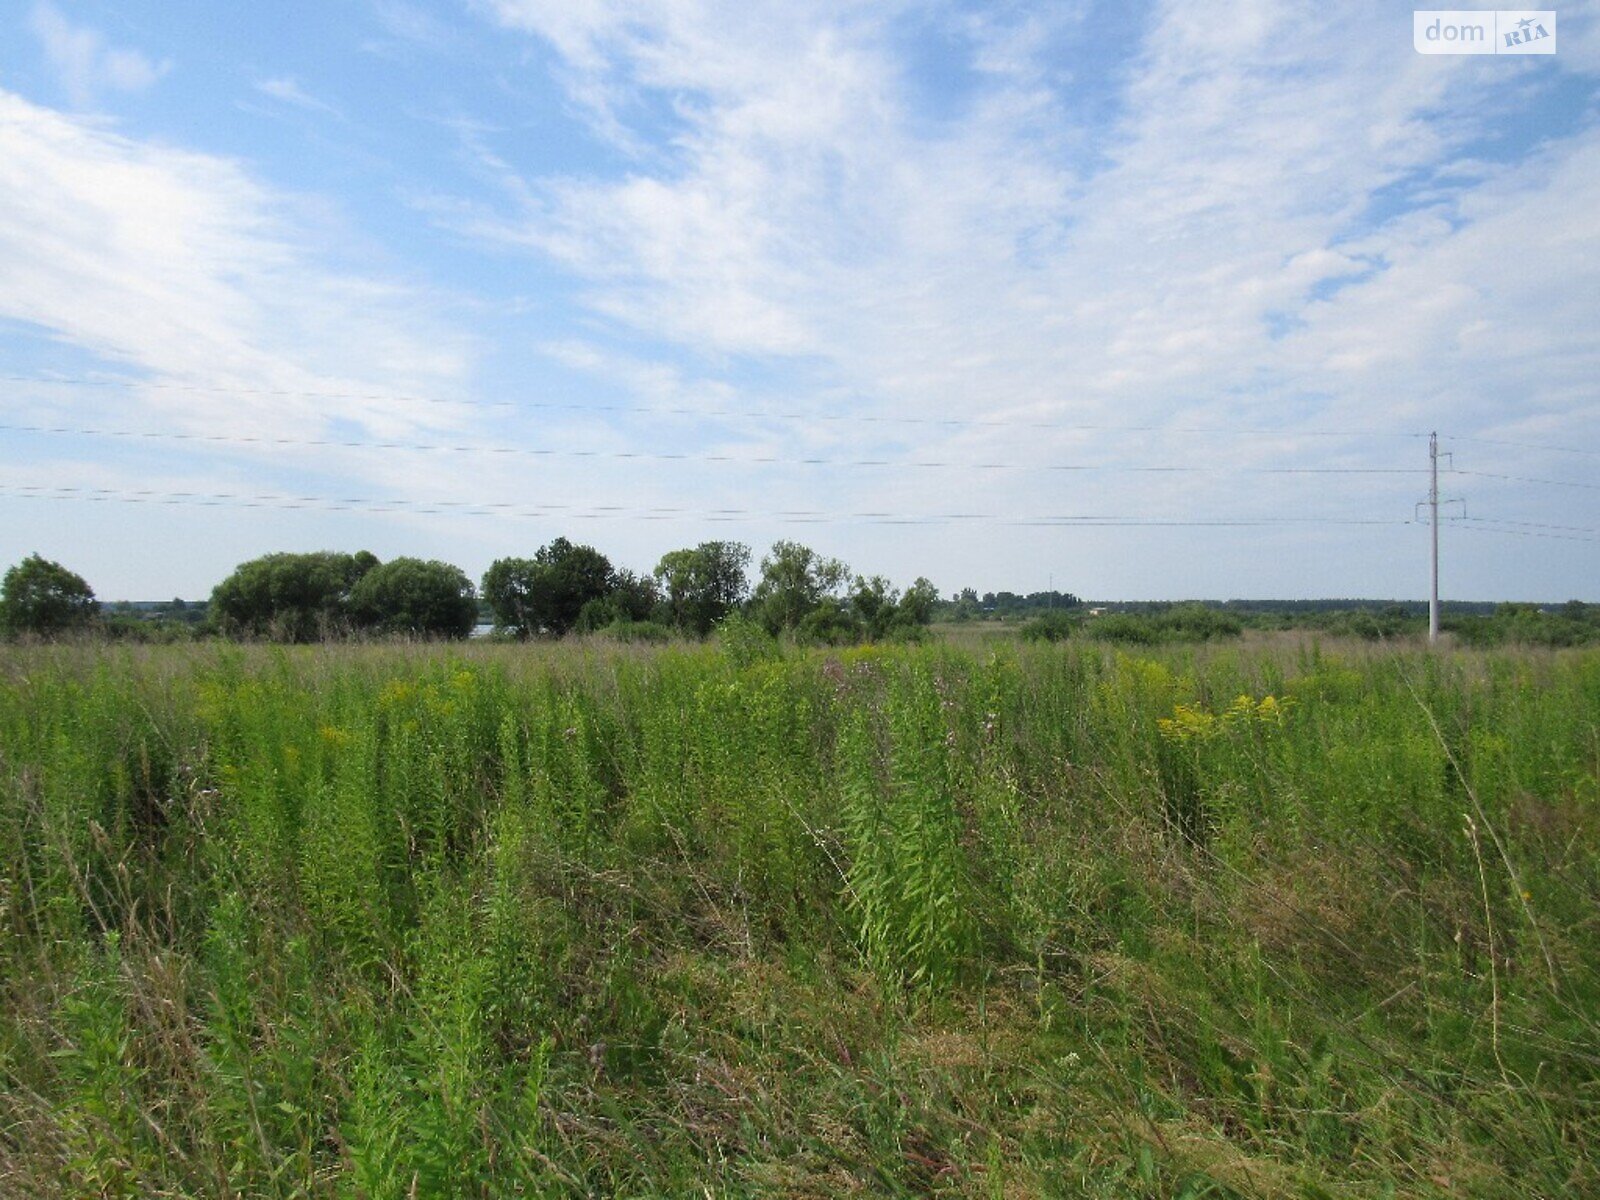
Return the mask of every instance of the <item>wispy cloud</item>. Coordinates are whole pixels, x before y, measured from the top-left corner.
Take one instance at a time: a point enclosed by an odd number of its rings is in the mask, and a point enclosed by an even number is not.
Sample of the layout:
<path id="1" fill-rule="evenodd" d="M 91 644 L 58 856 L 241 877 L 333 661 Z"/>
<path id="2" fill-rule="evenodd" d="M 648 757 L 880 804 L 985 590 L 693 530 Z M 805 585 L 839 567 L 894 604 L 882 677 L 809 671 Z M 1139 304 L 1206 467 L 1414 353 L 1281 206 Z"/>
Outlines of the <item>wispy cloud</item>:
<path id="1" fill-rule="evenodd" d="M 427 8 L 401 0 L 374 0 L 371 9 L 373 16 L 388 36 L 386 40 L 370 40 L 362 48 L 371 53 L 390 54 L 400 45 L 416 47 L 433 52 L 443 52 L 455 48 L 460 40 L 458 33 Z"/>
<path id="2" fill-rule="evenodd" d="M 741 22 L 717 7 L 683 3 L 593 11 L 501 0 L 502 19 L 542 33 L 579 71 L 677 95 L 676 161 L 623 178 L 537 180 L 543 205 L 496 227 L 554 255 L 592 281 L 591 303 L 643 331 L 719 352 L 820 354 L 887 382 L 916 379 L 920 403 L 935 375 L 966 388 L 979 380 L 958 365 L 966 357 L 1024 363 L 1039 402 L 1067 383 L 1105 392 L 1235 381 L 1284 353 L 1267 335 L 1267 315 L 1285 310 L 1320 319 L 1309 298 L 1317 284 L 1358 274 L 1408 246 L 1409 226 L 1365 232 L 1359 262 L 1345 244 L 1375 190 L 1457 151 L 1473 130 L 1450 134 L 1426 119 L 1461 82 L 1459 67 L 1421 59 L 1373 37 L 1351 38 L 1296 9 L 1265 3 L 1237 6 L 1225 29 L 1183 5 L 1160 10 L 1128 67 L 1120 114 L 1087 154 L 1076 153 L 1074 95 L 1003 80 L 990 84 L 963 120 L 938 137 L 916 136 L 898 89 L 898 67 L 884 27 L 753 14 Z"/>
<path id="3" fill-rule="evenodd" d="M 60 113 L 0 90 L 0 322 L 23 323 L 22 356 L 58 363 L 92 356 L 153 380 L 228 391 L 135 391 L 126 425 L 222 434 L 276 429 L 295 439 L 499 443 L 499 454 L 317 447 L 139 447 L 89 477 L 110 488 L 170 449 L 203 490 L 252 474 L 270 491 L 569 504 L 536 532 L 591 537 L 632 566 L 707 534 L 705 510 L 1114 515 L 1409 517 L 1421 481 L 1409 475 L 1266 475 L 1261 468 L 1422 466 L 1416 432 L 1432 429 L 1574 445 L 1600 445 L 1595 401 L 1600 36 L 1592 2 L 1562 11 L 1562 53 L 1539 61 L 1416 56 L 1406 13 L 1374 0 L 1339 6 L 1242 0 L 1220 13 L 1190 0 L 1142 4 L 707 0 L 474 0 L 454 14 L 402 0 L 369 0 L 366 28 L 394 70 L 321 77 L 309 61 L 256 74 L 256 111 L 358 116 L 388 160 L 352 187 L 347 145 L 252 140 L 264 123 L 174 119 L 152 140 L 134 123 Z M 942 582 L 1042 586 L 1051 561 L 1076 589 L 1104 594 L 1344 591 L 1354 572 L 1375 589 L 1415 592 L 1410 568 L 1388 567 L 1416 531 L 1081 533 L 1013 528 L 1002 539 L 945 526 L 789 528 L 773 519 L 727 528 L 731 536 L 814 535 L 858 566 Z M 75 103 L 88 109 L 166 70 L 70 20 L 45 0 L 32 20 Z M 438 516 L 439 546 L 506 553 L 505 533 Z M 414 404 L 394 396 L 469 396 L 476 377 L 484 399 L 528 400 L 527 409 Z M 469 303 L 394 274 L 404 257 L 478 295 Z M 341 197 L 290 196 L 267 182 L 272 172 L 351 188 Z M 185 130 L 204 126 L 209 145 L 233 144 L 249 162 L 177 149 Z M 89 389 L 38 393 L 104 425 Z M 564 528 L 564 514 L 600 502 L 613 522 Z M 649 506 L 693 513 L 649 524 L 616 515 Z M 1557 519 L 1506 485 L 1524 520 Z M 1155 464 L 1217 473 L 1120 471 Z"/>
<path id="4" fill-rule="evenodd" d="M 72 104 L 81 108 L 90 106 L 106 91 L 135 92 L 145 90 L 167 73 L 171 65 L 166 59 L 157 63 L 138 51 L 109 46 L 101 33 L 89 27 L 72 23 L 51 4 L 39 3 L 33 7 L 30 23 Z"/>
<path id="5" fill-rule="evenodd" d="M 310 111 L 324 113 L 344 121 L 344 114 L 339 108 L 308 93 L 291 77 L 260 79 L 254 85 L 255 89 L 262 94 L 287 104 Z"/>
<path id="6" fill-rule="evenodd" d="M 503 209 L 450 217 L 478 234 L 531 248 L 566 266 L 583 281 L 585 303 L 638 352 L 662 342 L 681 348 L 710 382 L 744 361 L 769 362 L 775 389 L 814 405 L 893 415 L 1027 417 L 1161 428 L 1210 423 L 1281 428 L 1282 439 L 1200 444 L 1177 434 L 1085 440 L 1082 434 L 928 430 L 917 446 L 929 456 L 1127 462 L 1163 457 L 1250 467 L 1264 462 L 1375 461 L 1373 444 L 1340 446 L 1295 435 L 1331 427 L 1392 432 L 1493 421 L 1509 407 L 1593 438 L 1596 418 L 1574 402 L 1573 380 L 1593 363 L 1594 234 L 1597 132 L 1588 125 L 1496 164 L 1448 172 L 1530 95 L 1531 72 L 1584 68 L 1415 56 L 1404 16 L 1378 4 L 1336 7 L 1242 0 L 1223 19 L 1195 4 L 1161 3 L 1109 45 L 1094 23 L 1019 21 L 970 8 L 931 31 L 964 92 L 946 120 L 929 122 L 909 66 L 920 50 L 895 7 L 739 5 L 679 0 L 576 7 L 543 0 L 493 0 L 487 6 L 504 26 L 537 35 L 560 56 L 573 103 L 598 112 L 592 128 L 665 149 L 621 174 L 517 179 Z M 1053 493 L 1123 512 L 1366 505 L 1408 514 L 1411 483 L 1260 481 L 1246 498 L 1232 479 L 1155 486 L 1109 479 Z M 946 479 L 873 484 L 873 501 L 925 510 L 949 494 Z M 995 476 L 984 493 L 1020 511 L 1039 488 Z M 1432 184 L 1381 213 L 1373 202 L 1400 182 L 1426 176 Z M 645 386 L 628 355 L 594 364 L 629 389 Z M 1487 364 L 1505 346 L 1525 346 L 1514 373 Z M 1528 252 L 1497 252 L 1523 229 Z"/>
<path id="7" fill-rule="evenodd" d="M 307 392 L 406 395 L 450 394 L 471 365 L 473 340 L 436 315 L 435 302 L 403 283 L 327 266 L 333 255 L 329 242 L 291 215 L 291 206 L 231 161 L 140 141 L 0 93 L 0 265 L 0 318 L 22 322 L 93 355 L 161 382 L 183 382 L 202 391 L 151 390 L 139 403 L 177 428 L 280 428 L 312 434 L 342 420 L 379 434 L 443 427 L 450 410 L 399 401 L 310 399 L 286 393 Z M 220 406 L 203 388 L 243 389 Z"/>

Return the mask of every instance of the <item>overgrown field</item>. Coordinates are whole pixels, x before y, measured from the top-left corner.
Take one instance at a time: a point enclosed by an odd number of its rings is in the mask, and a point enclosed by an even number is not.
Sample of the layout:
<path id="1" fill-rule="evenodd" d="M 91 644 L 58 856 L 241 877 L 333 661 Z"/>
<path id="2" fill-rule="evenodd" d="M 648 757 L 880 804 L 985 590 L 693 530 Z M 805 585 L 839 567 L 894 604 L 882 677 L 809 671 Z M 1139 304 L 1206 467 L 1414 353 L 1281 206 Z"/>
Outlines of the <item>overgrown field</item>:
<path id="1" fill-rule="evenodd" d="M 1333 1197 L 1600 1196 L 1600 652 L 1399 652 L 1287 643 L 1131 653 L 1081 646 L 915 647 L 778 655 L 758 644 L 697 648 L 13 648 L 0 654 L 0 1195 L 209 1197 L 790 1196 Z"/>

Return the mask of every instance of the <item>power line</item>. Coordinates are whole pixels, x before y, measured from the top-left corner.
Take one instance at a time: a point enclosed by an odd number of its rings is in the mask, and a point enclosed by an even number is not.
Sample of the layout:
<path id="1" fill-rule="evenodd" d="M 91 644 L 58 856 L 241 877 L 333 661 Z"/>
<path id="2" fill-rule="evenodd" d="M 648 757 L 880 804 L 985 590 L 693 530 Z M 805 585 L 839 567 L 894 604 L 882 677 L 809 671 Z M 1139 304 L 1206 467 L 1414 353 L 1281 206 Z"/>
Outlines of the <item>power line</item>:
<path id="1" fill-rule="evenodd" d="M 695 508 L 672 506 L 586 505 L 562 503 L 519 503 L 460 500 L 411 500 L 375 497 L 327 497 L 279 493 L 166 491 L 47 485 L 0 485 L 0 496 L 25 499 L 142 503 L 185 506 L 302 509 L 422 515 L 463 515 L 533 517 L 557 515 L 575 519 L 615 519 L 664 520 L 688 518 L 716 521 L 772 520 L 795 523 L 858 523 L 910 525 L 985 524 L 1063 528 L 1184 528 L 1207 527 L 1253 528 L 1295 526 L 1395 526 L 1415 523 L 1407 520 L 1324 517 L 1200 518 L 1139 517 L 1115 514 L 1085 514 L 1012 516 L 985 512 L 950 512 L 913 514 L 874 510 L 839 512 L 805 509 Z"/>
<path id="2" fill-rule="evenodd" d="M 1480 518 L 1464 516 L 1451 519 L 1478 523 L 1489 522 L 1497 524 L 1534 529 L 1584 533 L 1600 535 L 1600 528 L 1592 527 L 1583 527 L 1497 518 Z"/>
<path id="3" fill-rule="evenodd" d="M 822 457 L 743 456 L 720 454 L 655 451 L 577 450 L 485 444 L 457 444 L 327 438 L 314 439 L 242 434 L 231 435 L 20 424 L 0 424 L 0 431 L 56 436 L 60 435 L 232 445 L 290 446 L 299 448 L 348 449 L 487 455 L 676 462 L 702 462 L 735 465 L 766 465 L 870 468 L 958 469 L 1033 472 L 1091 472 L 1180 474 L 1331 475 L 1415 475 L 1423 472 L 1413 468 L 1337 467 L 1247 467 L 1178 465 L 1058 464 L 1024 464 L 990 461 L 968 462 L 954 460 L 838 459 Z"/>
<path id="4" fill-rule="evenodd" d="M 1455 435 L 1444 435 L 1451 441 L 1475 444 L 1492 445 L 1529 449 L 1547 452 L 1580 455 L 1592 457 L 1600 457 L 1600 451 L 1582 448 L 1521 441 L 1517 440 Z"/>
<path id="5" fill-rule="evenodd" d="M 1107 527 L 1255 527 L 1288 524 L 1391 525 L 1415 522 L 1329 518 L 1157 519 L 1079 515 L 1020 517 L 991 513 L 904 514 L 880 511 L 831 513 L 809 510 L 706 509 L 547 504 L 513 505 L 486 502 L 292 496 L 274 493 L 160 493 L 131 490 L 19 486 L 0 493 L 44 499 L 387 512 L 530 516 L 562 514 L 586 520 L 627 516 L 644 521 L 691 517 L 712 521 L 765 519 L 807 523 L 850 521 L 890 524 L 943 524 L 970 521 L 1016 526 Z M 621 450 L 581 450 L 494 444 L 459 444 L 343 438 L 294 438 L 260 434 L 214 434 L 3 423 L 0 430 L 18 433 L 213 444 L 639 461 L 864 468 L 964 469 L 989 471 L 1130 473 L 1134 474 L 1421 475 L 1422 469 L 1369 467 L 1270 467 L 1194 465 L 1028 464 L 1000 461 L 861 459 Z M 847 422 L 948 428 L 990 428 L 1289 437 L 1370 437 L 1419 438 L 1427 435 L 1369 430 L 1294 430 L 1207 426 L 1113 425 L 1018 420 L 904 417 L 562 402 L 461 400 L 379 393 L 231 387 L 160 381 L 0 375 L 0 381 L 54 386 L 144 388 L 195 393 L 462 405 L 479 407 L 708 418 Z M 1478 532 L 1592 542 L 1600 529 L 1462 516 L 1453 522 Z M 1449 467 L 1456 476 L 1600 491 L 1599 484 Z M 1600 451 L 1484 437 L 1444 435 L 1453 441 L 1598 456 Z"/>
<path id="6" fill-rule="evenodd" d="M 1591 537 L 1572 534 L 1555 533 L 1515 528 L 1498 528 L 1493 522 L 1483 521 L 1475 521 L 1459 525 L 1464 531 L 1471 532 L 1556 540 L 1593 543 L 1600 543 L 1600 537 Z"/>
<path id="7" fill-rule="evenodd" d="M 1479 471 L 1452 467 L 1450 473 L 1464 476 L 1493 479 L 1502 481 L 1527 483 L 1588 490 L 1600 490 L 1600 484 L 1522 476 L 1503 473 Z"/>
<path id="8" fill-rule="evenodd" d="M 279 397 L 327 400 L 351 400 L 397 404 L 420 403 L 485 408 L 725 419 L 773 420 L 984 429 L 1005 428 L 1091 432 L 1174 433 L 1188 435 L 1418 439 L 1427 435 L 1413 432 L 1377 430 L 1304 430 L 1222 426 L 1170 426 L 1154 424 L 1128 425 L 1004 419 L 917 417 L 846 413 L 820 413 L 739 408 L 699 408 L 657 405 L 576 403 L 563 401 L 462 399 L 378 393 L 256 388 L 125 379 L 94 379 L 0 374 L 0 381 L 41 385 L 163 390 L 199 394 Z"/>

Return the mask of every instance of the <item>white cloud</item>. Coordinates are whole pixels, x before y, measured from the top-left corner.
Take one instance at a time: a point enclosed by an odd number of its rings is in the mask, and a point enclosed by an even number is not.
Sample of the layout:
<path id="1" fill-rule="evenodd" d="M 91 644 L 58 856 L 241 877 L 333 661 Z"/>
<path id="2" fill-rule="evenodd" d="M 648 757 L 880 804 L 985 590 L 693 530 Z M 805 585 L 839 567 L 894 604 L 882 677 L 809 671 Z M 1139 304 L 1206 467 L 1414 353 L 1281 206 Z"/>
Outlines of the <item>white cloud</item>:
<path id="1" fill-rule="evenodd" d="M 671 96 L 683 124 L 672 164 L 616 180 L 546 179 L 539 207 L 515 231 L 592 279 L 594 307 L 647 331 L 715 352 L 821 354 L 877 376 L 858 383 L 923 386 L 955 360 L 988 367 L 1024 338 L 1030 371 L 1062 360 L 1064 317 L 1100 336 L 1071 353 L 1081 385 L 1085 360 L 1107 381 L 1155 380 L 1193 360 L 1188 348 L 1217 334 L 1255 341 L 1262 312 L 1311 286 L 1305 269 L 1368 191 L 1428 150 L 1428 140 L 1404 114 L 1440 94 L 1437 87 L 1367 86 L 1395 69 L 1387 58 L 1370 52 L 1354 63 L 1275 61 L 1264 45 L 1326 45 L 1325 30 L 1292 22 L 1271 4 L 1235 9 L 1225 29 L 1176 7 L 1155 23 L 1109 150 L 1112 166 L 1093 174 L 1070 153 L 1080 134 L 1070 95 L 1052 94 L 1015 66 L 1024 53 L 1011 31 L 1008 73 L 984 91 L 965 119 L 940 136 L 918 135 L 887 23 L 791 9 L 680 3 L 575 9 L 530 0 L 498 0 L 501 19 L 544 35 L 585 79 L 577 94 L 644 89 Z M 1302 80 L 1287 75 L 1290 65 L 1313 70 Z"/>
<path id="2" fill-rule="evenodd" d="M 985 340 L 1014 341 L 1038 328 L 1034 310 L 1075 313 L 1108 336 L 1074 349 L 1076 362 L 1100 360 L 1110 381 L 1201 375 L 1246 352 L 1252 369 L 1275 355 L 1262 321 L 1277 306 L 1297 307 L 1313 284 L 1359 273 L 1367 265 L 1332 247 L 1374 191 L 1417 167 L 1445 161 L 1469 132 L 1426 118 L 1460 81 L 1459 64 L 1428 62 L 1377 39 L 1351 39 L 1351 13 L 1335 24 L 1277 4 L 1246 5 L 1221 23 L 1186 5 L 1159 10 L 1129 83 L 1107 170 L 1076 172 L 1037 140 L 1040 123 L 1071 120 L 1071 98 L 997 88 L 945 139 L 917 139 L 895 94 L 896 63 L 877 26 L 850 27 L 835 16 L 799 26 L 779 13 L 753 12 L 742 24 L 723 7 L 680 3 L 582 10 L 503 0 L 501 14 L 552 39 L 577 69 L 681 95 L 677 162 L 618 181 L 545 180 L 546 211 L 534 212 L 521 231 L 597 281 L 596 306 L 699 347 L 844 356 L 853 342 L 837 317 L 876 341 L 862 356 L 875 364 L 909 341 L 880 335 L 906 325 L 935 333 L 920 344 L 936 365 L 997 355 L 951 355 L 951 335 L 981 329 Z M 1412 230 L 1403 221 L 1364 242 L 1371 258 L 1408 251 Z M 863 297 L 885 299 L 861 320 Z M 1432 222 L 1434 236 L 1454 238 L 1451 226 Z"/>
<path id="3" fill-rule="evenodd" d="M 457 32 L 428 9 L 400 0 L 373 0 L 371 11 L 379 26 L 389 35 L 387 39 L 373 39 L 362 44 L 366 52 L 392 57 L 398 49 L 409 46 L 432 52 L 443 52 L 455 48 L 459 40 Z"/>
<path id="4" fill-rule="evenodd" d="M 1409 26 L 1383 5 L 1333 8 L 1248 0 L 1220 14 L 1186 3 L 1158 5 L 1135 52 L 1111 81 L 1112 104 L 1083 105 L 1090 58 L 1057 70 L 1060 39 L 1031 23 L 962 18 L 978 79 L 957 116 L 932 128 L 919 118 L 892 9 L 680 1 L 575 6 L 540 0 L 495 0 L 487 6 L 504 25 L 540 36 L 562 56 L 571 95 L 626 149 L 641 111 L 673 132 L 623 177 L 519 179 L 515 212 L 463 221 L 481 234 L 535 247 L 583 278 L 586 303 L 648 344 L 662 338 L 699 357 L 707 380 L 737 359 L 767 362 L 798 398 L 892 415 L 1029 416 L 1112 424 L 1268 426 L 1286 431 L 1279 441 L 1206 442 L 1174 434 L 1141 438 L 971 430 L 919 438 L 924 456 L 1097 462 L 1395 463 L 1405 443 L 1336 443 L 1293 434 L 1332 427 L 1401 432 L 1437 423 L 1466 433 L 1512 409 L 1592 438 L 1572 398 L 1595 358 L 1595 204 L 1600 172 L 1592 130 L 1552 142 L 1538 158 L 1503 167 L 1457 161 L 1521 83 L 1583 65 L 1424 58 L 1411 51 Z M 1413 481 L 1255 479 L 1244 496 L 1237 480 L 1093 477 L 1093 488 L 1050 484 L 1045 504 L 1086 496 L 1108 511 L 1355 511 L 1407 516 Z M 1013 511 L 1039 511 L 1038 478 L 999 475 L 962 481 L 901 476 L 838 485 L 884 506 L 926 511 L 965 485 Z M 1429 209 L 1372 225 L 1367 209 L 1386 186 L 1452 166 Z M 640 371 L 617 360 L 594 368 L 637 392 Z M 1521 253 L 1507 249 L 1529 227 L 1544 231 Z M 1490 362 L 1516 346 L 1515 369 Z"/>
<path id="5" fill-rule="evenodd" d="M 1512 169 L 1501 170 L 1460 199 L 1460 228 L 1425 220 L 1402 223 L 1365 240 L 1390 262 L 1389 269 L 1311 309 L 1308 328 L 1289 339 L 1286 351 L 1308 379 L 1330 379 L 1374 408 L 1402 396 L 1453 426 L 1503 434 L 1529 426 L 1546 432 L 1559 427 L 1571 444 L 1600 444 L 1600 407 L 1593 402 L 1592 381 L 1600 370 L 1600 340 L 1595 333 L 1595 297 L 1600 295 L 1600 259 L 1593 213 L 1600 210 L 1600 130 L 1591 130 Z"/>
<path id="6" fill-rule="evenodd" d="M 243 390 L 222 400 L 199 393 L 152 387 L 139 402 L 178 428 L 292 430 L 311 435 L 337 420 L 356 421 L 374 433 L 393 434 L 459 423 L 459 410 L 399 401 L 314 399 L 270 392 L 327 392 L 423 396 L 457 392 L 473 356 L 473 340 L 433 315 L 433 302 L 403 284 L 326 265 L 334 247 L 286 215 L 290 206 L 230 160 L 127 139 L 97 122 L 67 117 L 0 90 L 0 299 L 0 318 L 19 322 L 158 382 Z"/>
<path id="7" fill-rule="evenodd" d="M 1600 444 L 1595 401 L 1600 134 L 1583 124 L 1511 163 L 1480 151 L 1475 140 L 1544 81 L 1597 62 L 1582 21 L 1563 21 L 1560 57 L 1522 62 L 1416 57 L 1404 15 L 1374 2 L 1341 8 L 1244 0 L 1220 14 L 1183 2 L 1148 9 L 1109 65 L 1078 5 L 1021 12 L 904 5 L 475 0 L 504 26 L 545 40 L 570 105 L 625 169 L 541 175 L 517 114 L 457 131 L 475 178 L 496 190 L 494 205 L 430 195 L 438 221 L 564 265 L 585 311 L 526 331 L 561 385 L 587 372 L 612 400 L 664 407 L 1117 426 L 1107 429 L 627 418 L 541 409 L 493 426 L 447 407 L 260 394 L 311 391 L 398 395 L 461 394 L 476 346 L 416 289 L 343 262 L 333 242 L 236 162 L 139 140 L 0 94 L 0 315 L 160 380 L 247 389 L 220 412 L 204 394 L 149 389 L 135 407 L 174 429 L 357 433 L 408 438 L 460 427 L 460 440 L 640 452 L 1007 463 L 1035 471 L 711 466 L 707 462 L 280 451 L 282 463 L 428 498 L 602 502 L 621 506 L 1153 516 L 1409 516 L 1416 478 L 1245 475 L 1275 465 L 1422 465 L 1413 442 L 1311 436 L 1330 427 L 1397 432 L 1431 428 L 1581 445 Z M 795 532 L 863 567 L 954 584 L 1040 587 L 1052 562 L 1060 583 L 1100 595 L 1251 589 L 1292 595 L 1362 586 L 1414 594 L 1409 568 L 1378 567 L 1413 533 L 1115 534 L 833 526 L 797 531 L 768 523 L 726 528 L 733 537 Z M 150 82 L 164 70 L 39 6 L 33 20 L 76 103 Z M 696 517 L 648 526 L 625 520 L 577 529 L 632 565 L 709 531 Z M 399 0 L 383 0 L 376 14 L 408 46 L 457 36 Z M 1237 467 L 1234 475 L 1075 473 L 1051 467 L 1153 464 Z M 439 519 L 449 544 L 505 551 L 505 531 Z M 332 106 L 287 76 L 255 85 L 278 102 L 331 113 Z M 227 489 L 235 459 L 194 459 L 194 490 Z M 508 346 L 499 361 L 513 392 L 548 387 Z M 1375 218 L 1373 205 L 1404 180 L 1413 211 Z M 1183 432 L 1214 426 L 1271 428 L 1274 437 L 1224 437 Z M 937 40 L 935 68 L 917 67 L 907 38 Z M 1477 594 L 1504 594 L 1485 570 Z M 94 474 L 109 487 L 138 470 Z"/>
<path id="8" fill-rule="evenodd" d="M 103 91 L 136 92 L 145 90 L 167 73 L 171 65 L 169 61 L 154 62 L 138 51 L 109 47 L 99 31 L 69 22 L 52 4 L 41 2 L 34 6 L 30 23 L 72 104 L 80 108 L 91 106 Z"/>
<path id="9" fill-rule="evenodd" d="M 254 86 L 257 91 L 279 101 L 310 111 L 320 112 L 343 119 L 343 113 L 337 107 L 309 94 L 291 77 L 258 80 Z"/>

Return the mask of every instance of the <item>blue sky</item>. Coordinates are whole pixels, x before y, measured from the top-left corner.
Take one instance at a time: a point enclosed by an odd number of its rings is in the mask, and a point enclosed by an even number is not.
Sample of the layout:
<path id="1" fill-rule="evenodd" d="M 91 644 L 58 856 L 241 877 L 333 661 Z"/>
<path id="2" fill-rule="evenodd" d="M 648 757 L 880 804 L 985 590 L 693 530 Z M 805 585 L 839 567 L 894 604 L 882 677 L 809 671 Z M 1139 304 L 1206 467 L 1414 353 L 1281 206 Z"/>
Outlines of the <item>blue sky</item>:
<path id="1" fill-rule="evenodd" d="M 1384 4 L 898 4 L 349 0 L 263 5 L 19 0 L 0 13 L 0 560 L 37 551 L 83 574 L 103 598 L 201 597 L 238 562 L 272 550 L 350 549 L 448 559 L 471 574 L 565 534 L 645 571 L 667 550 L 714 538 L 803 540 L 865 572 L 981 590 L 1063 588 L 1098 597 L 1424 596 L 1427 531 L 1409 522 L 1426 487 L 1428 430 L 1452 453 L 1442 490 L 1465 501 L 1443 536 L 1446 597 L 1600 600 L 1600 134 L 1595 4 L 1561 7 L 1555 56 L 1419 56 L 1411 46 L 1411 9 Z"/>

